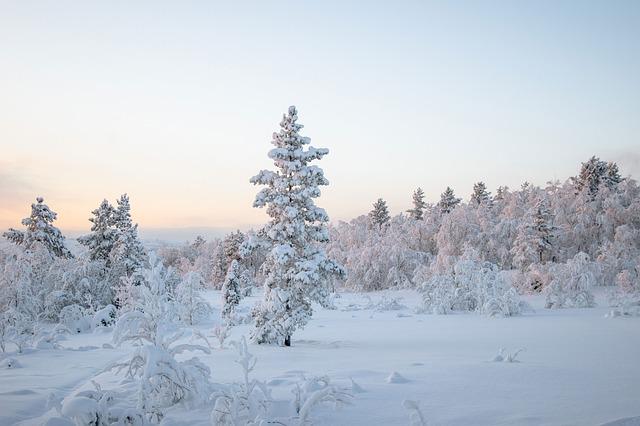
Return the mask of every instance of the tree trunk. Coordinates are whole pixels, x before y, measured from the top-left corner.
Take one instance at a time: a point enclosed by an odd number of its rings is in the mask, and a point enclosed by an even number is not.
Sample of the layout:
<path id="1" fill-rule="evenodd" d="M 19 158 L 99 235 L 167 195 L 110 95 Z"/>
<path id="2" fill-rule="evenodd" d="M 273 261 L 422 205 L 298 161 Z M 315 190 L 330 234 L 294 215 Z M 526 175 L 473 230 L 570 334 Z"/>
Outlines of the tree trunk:
<path id="1" fill-rule="evenodd" d="M 285 337 L 284 346 L 286 347 L 290 347 L 291 345 L 291 336 L 287 336 Z"/>

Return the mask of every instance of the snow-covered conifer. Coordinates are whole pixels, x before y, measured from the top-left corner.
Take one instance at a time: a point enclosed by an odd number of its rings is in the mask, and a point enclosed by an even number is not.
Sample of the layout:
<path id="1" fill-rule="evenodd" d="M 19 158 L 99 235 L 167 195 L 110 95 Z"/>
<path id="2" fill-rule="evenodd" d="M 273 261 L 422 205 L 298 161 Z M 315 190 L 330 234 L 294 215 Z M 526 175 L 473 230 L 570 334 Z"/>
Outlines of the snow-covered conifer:
<path id="1" fill-rule="evenodd" d="M 117 202 L 118 205 L 114 215 L 114 224 L 117 230 L 117 239 L 113 247 L 111 254 L 111 263 L 113 268 L 119 276 L 134 277 L 134 284 L 139 285 L 142 281 L 142 271 L 147 261 L 147 255 L 141 241 L 139 240 L 137 230 L 137 224 L 134 225 L 131 218 L 129 197 L 124 193 Z"/>
<path id="2" fill-rule="evenodd" d="M 373 208 L 369 214 L 369 218 L 372 226 L 378 229 L 384 228 L 389 222 L 390 218 L 386 202 L 381 198 L 380 198 L 373 204 Z"/>
<path id="3" fill-rule="evenodd" d="M 470 200 L 470 205 L 476 206 L 485 205 L 491 201 L 490 194 L 487 190 L 486 185 L 481 181 L 478 182 L 473 185 L 473 191 Z"/>
<path id="4" fill-rule="evenodd" d="M 518 229 L 514 244 L 511 251 L 513 256 L 513 264 L 524 271 L 531 263 L 543 263 L 551 258 L 556 230 L 553 215 L 549 208 L 547 200 L 543 198 L 530 210 Z"/>
<path id="5" fill-rule="evenodd" d="M 239 254 L 240 247 L 245 239 L 245 235 L 239 230 L 235 232 L 232 232 L 226 236 L 222 243 L 224 252 L 228 266 L 234 260 L 241 258 Z"/>
<path id="6" fill-rule="evenodd" d="M 105 199 L 98 208 L 92 211 L 93 217 L 88 220 L 93 223 L 91 230 L 91 234 L 78 238 L 79 243 L 87 246 L 89 253 L 90 260 L 100 260 L 105 262 L 108 267 L 110 263 L 110 255 L 118 238 L 118 232 L 114 225 L 115 208 Z"/>
<path id="7" fill-rule="evenodd" d="M 36 242 L 41 243 L 49 252 L 58 257 L 71 258 L 72 254 L 65 246 L 64 241 L 64 237 L 58 228 L 53 225 L 58 215 L 50 209 L 44 202 L 43 197 L 37 197 L 36 202 L 31 205 L 31 213 L 30 217 L 23 219 L 22 223 L 26 228 L 25 232 L 11 228 L 3 234 L 4 237 L 18 245 L 22 246 L 28 249 Z"/>
<path id="8" fill-rule="evenodd" d="M 222 297 L 223 301 L 222 316 L 227 321 L 231 321 L 236 307 L 240 302 L 247 289 L 251 287 L 252 283 L 247 270 L 243 268 L 238 260 L 233 260 L 230 266 L 222 288 Z"/>
<path id="9" fill-rule="evenodd" d="M 413 208 L 408 210 L 407 211 L 413 219 L 418 220 L 422 220 L 426 206 L 424 199 L 424 192 L 419 186 L 414 192 L 412 196 Z"/>
<path id="10" fill-rule="evenodd" d="M 315 205 L 314 198 L 320 196 L 320 186 L 329 185 L 320 167 L 308 164 L 314 160 L 319 160 L 328 153 L 328 149 L 305 148 L 311 140 L 298 134 L 303 126 L 297 122 L 297 109 L 292 105 L 280 123 L 281 130 L 273 135 L 273 148 L 268 155 L 274 162 L 277 171 L 264 170 L 250 180 L 253 184 L 266 186 L 256 196 L 254 207 L 266 207 L 271 220 L 265 227 L 265 235 L 272 247 L 264 265 L 267 275 L 264 286 L 264 299 L 253 311 L 255 327 L 252 333 L 253 339 L 260 343 L 275 343 L 287 346 L 291 345 L 291 337 L 295 330 L 305 326 L 312 314 L 311 302 L 316 302 L 328 307 L 331 291 L 330 276 L 345 274 L 342 266 L 327 257 L 321 244 L 328 240 L 328 231 L 326 225 L 328 217 L 325 211 Z"/>
<path id="11" fill-rule="evenodd" d="M 441 194 L 441 198 L 437 205 L 443 214 L 449 213 L 461 202 L 460 198 L 455 197 L 454 191 L 448 186 L 445 191 Z"/>

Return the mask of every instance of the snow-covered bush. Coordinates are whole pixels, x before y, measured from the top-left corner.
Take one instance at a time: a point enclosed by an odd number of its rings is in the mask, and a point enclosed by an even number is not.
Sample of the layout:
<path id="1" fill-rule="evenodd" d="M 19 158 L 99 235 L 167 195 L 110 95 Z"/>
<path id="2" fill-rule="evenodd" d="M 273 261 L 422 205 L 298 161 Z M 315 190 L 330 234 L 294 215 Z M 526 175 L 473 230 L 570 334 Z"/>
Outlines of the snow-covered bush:
<path id="1" fill-rule="evenodd" d="M 597 272 L 595 263 L 589 261 L 589 256 L 582 252 L 577 254 L 565 264 L 554 265 L 552 272 L 553 278 L 550 284 L 545 289 L 547 308 L 557 308 L 570 307 L 583 308 L 596 306 L 594 296 L 591 290 L 596 285 L 596 276 Z"/>
<path id="2" fill-rule="evenodd" d="M 210 369 L 194 357 L 184 361 L 177 361 L 175 356 L 186 351 L 199 351 L 210 353 L 208 348 L 200 345 L 186 344 L 177 344 L 183 333 L 179 332 L 171 332 L 176 316 L 175 308 L 169 299 L 165 286 L 162 263 L 152 258 L 150 270 L 145 271 L 145 283 L 139 286 L 140 296 L 136 308 L 123 314 L 117 321 L 113 336 L 114 342 L 119 345 L 125 342 L 132 342 L 139 345 L 127 360 L 113 366 L 118 371 L 125 370 L 127 376 L 138 380 L 139 388 L 137 395 L 139 408 L 149 415 L 150 419 L 158 420 L 162 418 L 164 409 L 178 403 L 186 403 L 196 405 L 203 402 L 210 391 Z"/>
<path id="3" fill-rule="evenodd" d="M 16 359 L 11 357 L 3 358 L 0 362 L 0 368 L 3 369 L 9 369 L 22 368 L 22 366 L 20 362 Z"/>
<path id="4" fill-rule="evenodd" d="M 462 257 L 457 260 L 450 271 L 433 275 L 422 287 L 423 306 L 418 310 L 427 313 L 443 314 L 453 311 L 472 311 L 492 316 L 497 315 L 508 316 L 517 315 L 527 309 L 527 305 L 520 300 L 515 290 L 496 265 L 489 262 L 484 262 L 479 260 L 475 251 L 468 249 Z"/>
<path id="5" fill-rule="evenodd" d="M 89 331 L 91 328 L 91 320 L 92 316 L 91 313 L 81 306 L 77 304 L 73 304 L 64 307 L 60 312 L 59 316 L 60 318 L 60 323 L 67 327 L 71 331 L 75 333 L 81 333 Z"/>
<path id="6" fill-rule="evenodd" d="M 8 309 L 0 318 L 3 323 L 3 335 L 1 336 L 3 339 L 2 346 L 6 348 L 6 343 L 12 343 L 16 348 L 19 354 L 21 353 L 27 348 L 31 347 L 36 333 L 36 321 L 29 314 L 16 309 Z"/>
<path id="7" fill-rule="evenodd" d="M 257 360 L 248 350 L 246 340 L 243 335 L 241 340 L 234 344 L 238 353 L 237 363 L 241 366 L 243 377 L 242 381 L 225 386 L 213 394 L 214 406 L 210 417 L 212 425 L 218 426 L 229 425 L 239 425 L 277 424 L 288 426 L 300 426 L 312 424 L 311 414 L 314 408 L 323 403 L 331 403 L 338 407 L 351 404 L 352 395 L 349 391 L 331 384 L 328 376 L 305 378 L 293 388 L 294 399 L 288 404 L 291 411 L 288 415 L 280 411 L 275 414 L 271 408 L 276 404 L 266 383 L 255 379 L 250 379 L 250 373 L 254 370 Z"/>
<path id="8" fill-rule="evenodd" d="M 199 323 L 211 315 L 213 310 L 210 304 L 204 300 L 200 293 L 204 285 L 202 276 L 196 272 L 188 272 L 175 289 L 175 300 L 179 317 L 182 322 L 188 325 L 193 325 Z"/>
<path id="9" fill-rule="evenodd" d="M 235 344 L 238 355 L 236 361 L 242 369 L 243 382 L 234 383 L 222 388 L 212 395 L 214 406 L 210 418 L 213 426 L 258 424 L 267 416 L 268 405 L 272 399 L 271 394 L 264 382 L 249 378 L 250 374 L 254 369 L 257 361 L 256 357 L 249 352 L 246 340 L 244 335 L 241 340 Z"/>
<path id="10" fill-rule="evenodd" d="M 60 341 L 61 337 L 60 335 L 54 332 L 40 332 L 36 338 L 35 347 L 38 349 L 60 349 L 61 347 L 58 342 Z"/>
<path id="11" fill-rule="evenodd" d="M 311 414 L 314 408 L 324 403 L 333 404 L 337 409 L 350 404 L 353 396 L 347 389 L 343 389 L 332 384 L 328 376 L 318 376 L 310 378 L 304 380 L 302 384 L 297 384 L 293 391 L 294 395 L 294 399 L 292 404 L 295 412 L 293 419 L 295 425 L 304 425 L 312 423 Z"/>
<path id="12" fill-rule="evenodd" d="M 101 327 L 110 327 L 115 325 L 116 321 L 117 313 L 116 309 L 114 305 L 109 304 L 103 308 L 95 312 L 92 318 L 91 323 L 91 327 L 94 329 Z"/>

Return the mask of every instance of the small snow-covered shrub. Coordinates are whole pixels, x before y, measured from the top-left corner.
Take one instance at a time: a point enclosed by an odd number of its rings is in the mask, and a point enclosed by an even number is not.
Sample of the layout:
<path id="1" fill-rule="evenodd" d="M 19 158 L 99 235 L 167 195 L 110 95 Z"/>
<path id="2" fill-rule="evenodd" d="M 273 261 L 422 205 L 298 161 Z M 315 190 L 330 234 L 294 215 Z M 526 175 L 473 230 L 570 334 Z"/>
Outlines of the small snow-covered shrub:
<path id="1" fill-rule="evenodd" d="M 616 279 L 616 289 L 611 292 L 609 299 L 610 306 L 614 307 L 609 316 L 635 316 L 640 315 L 640 264 L 631 270 L 624 270 L 617 274 Z"/>
<path id="2" fill-rule="evenodd" d="M 59 316 L 60 318 L 60 322 L 64 325 L 71 331 L 75 333 L 80 333 L 89 331 L 91 328 L 90 316 L 88 310 L 77 304 L 73 304 L 64 307 L 60 312 Z"/>
<path id="3" fill-rule="evenodd" d="M 512 352 L 507 352 L 505 348 L 499 348 L 498 353 L 492 360 L 492 362 L 499 362 L 516 363 L 521 362 L 517 360 L 518 355 L 526 349 L 520 348 Z"/>
<path id="4" fill-rule="evenodd" d="M 132 342 L 139 345 L 127 360 L 112 366 L 118 371 L 126 370 L 126 376 L 138 380 L 138 406 L 153 420 L 159 421 L 163 416 L 164 409 L 179 403 L 197 405 L 204 402 L 210 392 L 210 369 L 194 357 L 184 361 L 177 361 L 175 356 L 187 351 L 200 351 L 210 353 L 207 347 L 197 345 L 176 343 L 182 336 L 181 332 L 169 332 L 176 317 L 174 308 L 166 291 L 162 263 L 156 262 L 145 274 L 145 283 L 139 286 L 140 299 L 136 308 L 122 315 L 117 321 L 113 336 L 114 342 L 119 345 L 125 342 Z"/>
<path id="5" fill-rule="evenodd" d="M 50 394 L 47 403 L 47 408 L 54 408 L 57 412 L 61 421 L 70 421 L 77 426 L 99 426 L 103 425 L 128 426 L 144 426 L 148 424 L 143 412 L 131 406 L 131 399 L 129 394 L 122 390 L 118 392 L 102 389 L 98 383 L 92 380 L 95 389 L 81 391 L 70 397 L 64 399 L 56 394 Z"/>
<path id="6" fill-rule="evenodd" d="M 45 332 L 38 335 L 35 345 L 36 349 L 59 349 L 62 347 L 57 343 L 60 339 L 60 335 L 53 333 Z"/>
<path id="7" fill-rule="evenodd" d="M 249 378 L 250 374 L 254 369 L 257 361 L 254 355 L 249 352 L 246 340 L 244 335 L 241 340 L 235 344 L 238 355 L 236 362 L 241 366 L 243 374 L 242 382 L 231 384 L 213 394 L 214 406 L 210 417 L 212 425 L 216 426 L 260 424 L 261 420 L 266 416 L 268 405 L 272 398 L 266 384 L 258 380 Z"/>
<path id="8" fill-rule="evenodd" d="M 419 401 L 409 400 L 403 400 L 402 405 L 410 414 L 410 426 L 426 426 L 427 424 L 423 414 L 419 406 Z"/>
<path id="9" fill-rule="evenodd" d="M 596 272 L 594 263 L 589 261 L 589 256 L 584 253 L 578 253 L 564 264 L 556 264 L 552 269 L 553 278 L 551 282 L 545 290 L 547 308 L 559 308 L 568 307 L 585 308 L 595 306 L 595 300 L 591 289 L 596 283 Z"/>
<path id="10" fill-rule="evenodd" d="M 351 404 L 352 394 L 345 389 L 332 385 L 328 376 L 311 377 L 305 380 L 301 385 L 299 384 L 293 389 L 294 397 L 293 405 L 297 418 L 294 417 L 295 424 L 302 425 L 310 424 L 312 410 L 317 406 L 323 403 L 328 403 L 333 404 L 337 408 Z"/>
<path id="11" fill-rule="evenodd" d="M 180 283 L 177 286 L 175 290 L 175 298 L 178 314 L 181 321 L 188 325 L 194 325 L 204 320 L 212 314 L 213 310 L 209 303 L 204 300 L 200 294 L 200 290 L 204 287 L 204 282 L 202 277 L 199 273 L 191 271 L 187 273 Z"/>
<path id="12" fill-rule="evenodd" d="M 229 338 L 230 334 L 230 329 L 228 325 L 224 324 L 225 325 L 217 325 L 214 329 L 213 334 L 214 332 L 214 338 L 215 336 L 218 341 L 219 345 L 219 349 L 224 349 L 225 341 Z"/>
<path id="13" fill-rule="evenodd" d="M 240 342 L 234 342 L 238 355 L 237 363 L 242 367 L 243 379 L 240 383 L 234 383 L 222 388 L 212 395 L 214 406 L 210 418 L 213 426 L 275 424 L 289 426 L 299 426 L 311 424 L 311 414 L 314 408 L 323 403 L 333 403 L 338 407 L 350 404 L 352 397 L 351 393 L 330 383 L 330 379 L 326 376 L 313 377 L 297 384 L 293 389 L 294 398 L 288 405 L 292 411 L 287 415 L 279 409 L 277 415 L 270 411 L 275 402 L 265 382 L 249 378 L 250 374 L 254 369 L 257 360 L 249 351 L 244 335 Z"/>
<path id="14" fill-rule="evenodd" d="M 31 347 L 36 333 L 36 323 L 28 313 L 15 310 L 10 310 L 5 312 L 0 319 L 3 323 L 2 330 L 2 342 L 3 351 L 6 346 L 6 343 L 13 343 L 16 347 L 18 352 L 21 353 L 27 348 Z"/>
<path id="15" fill-rule="evenodd" d="M 7 369 L 23 368 L 19 361 L 14 358 L 8 357 L 10 358 L 6 358 L 1 361 L 0 362 L 0 368 Z"/>
<path id="16" fill-rule="evenodd" d="M 73 304 L 73 300 L 71 296 L 65 291 L 59 290 L 55 290 L 48 294 L 45 299 L 45 303 L 44 318 L 45 318 L 51 321 L 56 322 L 60 320 L 59 316 L 63 308 L 72 304 Z"/>
<path id="17" fill-rule="evenodd" d="M 64 416 L 74 421 L 77 426 L 96 426 L 108 424 L 105 413 L 103 411 L 98 401 L 87 397 L 77 396 L 65 401 L 62 406 L 61 413 Z"/>
<path id="18" fill-rule="evenodd" d="M 97 311 L 93 316 L 91 322 L 91 326 L 95 329 L 101 327 L 109 327 L 114 326 L 116 322 L 117 312 L 115 306 L 110 304 L 105 307 Z"/>
<path id="19" fill-rule="evenodd" d="M 461 258 L 456 261 L 451 270 L 433 275 L 421 288 L 423 304 L 419 311 L 428 313 L 443 314 L 453 311 L 472 311 L 492 316 L 498 315 L 509 316 L 520 314 L 529 307 L 520 300 L 516 291 L 496 265 L 489 262 L 479 261 L 474 251 L 468 250 Z"/>
<path id="20" fill-rule="evenodd" d="M 398 310 L 407 309 L 406 305 L 399 302 L 403 299 L 399 297 L 392 297 L 387 295 L 383 295 L 376 303 L 370 302 L 368 308 L 378 312 Z"/>

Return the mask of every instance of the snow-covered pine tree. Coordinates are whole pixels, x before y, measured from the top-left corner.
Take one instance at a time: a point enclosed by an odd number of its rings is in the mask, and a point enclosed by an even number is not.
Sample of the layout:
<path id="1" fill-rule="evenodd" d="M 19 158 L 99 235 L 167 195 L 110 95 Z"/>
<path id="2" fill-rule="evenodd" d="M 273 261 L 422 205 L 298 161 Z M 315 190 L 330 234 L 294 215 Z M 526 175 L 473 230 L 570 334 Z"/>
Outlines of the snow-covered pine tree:
<path id="1" fill-rule="evenodd" d="M 585 190 L 592 196 L 595 196 L 602 184 L 609 188 L 614 188 L 622 181 L 617 164 L 613 162 L 607 162 L 600 160 L 598 157 L 594 156 L 581 165 L 581 169 L 579 175 L 574 179 L 576 187 L 579 192 Z"/>
<path id="2" fill-rule="evenodd" d="M 240 247 L 245 239 L 245 235 L 241 231 L 237 230 L 236 232 L 232 232 L 226 236 L 222 243 L 224 252 L 226 260 L 228 266 L 232 261 L 240 258 L 239 253 Z"/>
<path id="3" fill-rule="evenodd" d="M 213 251 L 211 259 L 211 275 L 210 279 L 212 284 L 214 288 L 219 289 L 222 287 L 228 269 L 228 265 L 226 259 L 224 248 L 222 243 L 218 242 Z"/>
<path id="4" fill-rule="evenodd" d="M 117 230 L 118 235 L 111 254 L 111 264 L 121 278 L 121 276 L 133 277 L 135 285 L 139 285 L 143 279 L 142 271 L 147 262 L 147 255 L 143 245 L 138 237 L 137 230 L 137 224 L 133 225 L 131 217 L 129 197 L 124 193 L 117 202 L 117 207 L 114 216 L 114 224 Z"/>
<path id="5" fill-rule="evenodd" d="M 251 279 L 247 270 L 243 268 L 239 261 L 234 259 L 231 263 L 222 288 L 222 297 L 223 301 L 222 316 L 228 323 L 232 321 L 236 306 L 239 304 L 243 296 L 246 292 L 246 289 L 251 287 L 252 285 Z"/>
<path id="6" fill-rule="evenodd" d="M 78 242 L 83 245 L 87 246 L 89 253 L 90 260 L 99 260 L 104 261 L 107 267 L 110 263 L 110 255 L 118 238 L 118 231 L 115 227 L 115 217 L 116 210 L 105 198 L 98 208 L 92 211 L 93 217 L 88 220 L 93 223 L 90 234 L 78 238 Z"/>
<path id="7" fill-rule="evenodd" d="M 387 206 L 385 201 L 381 197 L 373 204 L 373 208 L 369 215 L 370 222 L 372 226 L 378 229 L 382 229 L 388 225 L 390 218 Z"/>
<path id="8" fill-rule="evenodd" d="M 31 213 L 30 217 L 23 219 L 22 223 L 26 228 L 25 232 L 11 228 L 3 234 L 4 237 L 16 244 L 28 249 L 36 242 L 40 243 L 52 254 L 57 257 L 68 258 L 74 257 L 64 244 L 64 237 L 58 228 L 52 224 L 57 219 L 57 214 L 51 210 L 44 202 L 43 197 L 37 197 L 36 202 L 31 205 Z"/>
<path id="9" fill-rule="evenodd" d="M 310 143 L 310 139 L 299 134 L 303 126 L 297 122 L 298 117 L 296 108 L 292 105 L 280 123 L 281 130 L 273 135 L 273 148 L 268 155 L 274 162 L 277 171 L 263 170 L 251 179 L 252 184 L 267 186 L 256 195 L 254 207 L 266 207 L 271 220 L 265 227 L 265 235 L 272 247 L 266 259 L 264 269 L 267 273 L 264 285 L 264 300 L 251 312 L 256 323 L 251 336 L 257 343 L 275 343 L 290 346 L 294 331 L 305 326 L 312 314 L 312 301 L 327 307 L 330 302 L 330 278 L 335 275 L 342 276 L 346 273 L 340 265 L 326 256 L 322 243 L 328 241 L 328 232 L 326 224 L 329 220 L 325 210 L 316 206 L 313 199 L 320 195 L 320 186 L 329 185 L 320 167 L 308 164 L 314 160 L 319 160 L 328 153 L 328 149 L 319 149 L 309 146 L 305 151 L 304 147 Z"/>
<path id="10" fill-rule="evenodd" d="M 509 188 L 506 186 L 502 186 L 502 185 L 497 188 L 496 193 L 494 200 L 501 202 L 504 201 L 505 197 L 509 192 Z"/>
<path id="11" fill-rule="evenodd" d="M 407 211 L 413 219 L 418 220 L 423 220 L 424 213 L 425 207 L 426 209 L 426 204 L 424 200 L 424 192 L 419 186 L 414 192 L 412 196 L 413 208 L 408 210 Z"/>
<path id="12" fill-rule="evenodd" d="M 622 182 L 623 178 L 620 176 L 618 165 L 614 162 L 608 162 L 606 168 L 605 173 L 603 177 L 603 181 L 607 187 L 611 188 L 615 188 L 618 184 Z"/>
<path id="13" fill-rule="evenodd" d="M 481 181 L 478 182 L 473 185 L 473 192 L 470 199 L 470 204 L 474 206 L 479 206 L 484 204 L 488 204 L 491 201 L 490 194 L 487 190 L 485 183 Z"/>
<path id="14" fill-rule="evenodd" d="M 514 265 L 524 271 L 531 263 L 543 263 L 548 260 L 552 260 L 552 252 L 556 228 L 553 223 L 555 218 L 549 208 L 548 201 L 543 198 L 529 211 L 525 219 L 518 228 L 512 251 Z"/>
<path id="15" fill-rule="evenodd" d="M 441 198 L 437 205 L 442 213 L 445 214 L 449 213 L 461 202 L 460 198 L 455 197 L 454 191 L 448 186 L 445 191 L 441 194 Z"/>

